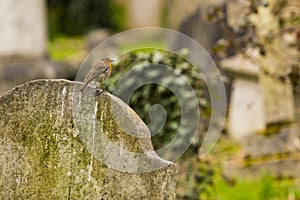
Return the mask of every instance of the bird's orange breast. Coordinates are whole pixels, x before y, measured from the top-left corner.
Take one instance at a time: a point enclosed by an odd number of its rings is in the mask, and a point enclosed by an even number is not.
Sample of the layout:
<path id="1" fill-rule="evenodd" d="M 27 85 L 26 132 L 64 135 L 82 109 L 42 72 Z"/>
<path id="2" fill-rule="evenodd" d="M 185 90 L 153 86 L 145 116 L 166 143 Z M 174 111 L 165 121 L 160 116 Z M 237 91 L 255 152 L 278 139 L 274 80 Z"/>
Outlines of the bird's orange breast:
<path id="1" fill-rule="evenodd" d="M 109 63 L 110 73 L 112 70 L 112 65 L 113 64 Z"/>

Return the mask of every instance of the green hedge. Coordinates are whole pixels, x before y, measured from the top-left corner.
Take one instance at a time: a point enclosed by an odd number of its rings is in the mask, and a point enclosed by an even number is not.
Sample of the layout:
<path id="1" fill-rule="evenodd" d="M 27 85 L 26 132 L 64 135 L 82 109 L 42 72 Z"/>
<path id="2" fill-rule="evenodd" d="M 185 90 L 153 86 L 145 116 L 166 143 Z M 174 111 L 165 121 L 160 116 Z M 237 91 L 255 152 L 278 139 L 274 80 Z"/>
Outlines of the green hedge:
<path id="1" fill-rule="evenodd" d="M 109 28 L 115 30 L 121 29 L 122 23 L 122 19 L 124 19 L 124 10 L 120 7 L 113 5 L 111 0 L 100 1 L 98 0 L 47 0 L 48 16 L 48 30 L 51 39 L 58 35 L 66 35 L 71 36 L 84 34 L 93 29 L 100 28 Z"/>
<path id="2" fill-rule="evenodd" d="M 115 86 L 122 76 L 132 68 L 145 66 L 151 64 L 159 64 L 171 67 L 184 77 L 193 89 L 196 94 L 199 105 L 199 109 L 201 116 L 201 124 L 200 128 L 204 131 L 207 124 L 206 123 L 210 117 L 210 101 L 207 89 L 199 71 L 186 60 L 184 52 L 179 55 L 164 50 L 150 49 L 139 49 L 123 55 L 119 58 L 118 62 L 115 66 L 111 76 L 103 85 L 103 89 L 113 93 Z M 163 129 L 156 134 L 152 139 L 155 149 L 158 149 L 170 142 L 170 141 L 176 134 L 181 121 L 181 109 L 176 96 L 169 89 L 158 84 L 146 84 L 135 91 L 131 97 L 129 104 L 138 114 L 146 124 L 149 124 L 151 120 L 149 117 L 149 108 L 155 104 L 159 104 L 163 106 L 167 113 L 167 119 Z M 190 141 L 195 147 L 198 147 L 200 141 L 198 137 L 198 140 Z M 161 80 L 167 82 L 170 77 L 167 76 Z M 186 96 L 189 96 L 188 92 L 184 91 Z M 183 129 L 184 134 L 190 134 Z M 143 72 L 146 73 L 152 73 L 148 71 Z M 136 80 L 132 80 L 134 85 Z M 175 82 L 179 80 L 170 80 Z M 186 131 L 189 131 L 188 126 Z"/>

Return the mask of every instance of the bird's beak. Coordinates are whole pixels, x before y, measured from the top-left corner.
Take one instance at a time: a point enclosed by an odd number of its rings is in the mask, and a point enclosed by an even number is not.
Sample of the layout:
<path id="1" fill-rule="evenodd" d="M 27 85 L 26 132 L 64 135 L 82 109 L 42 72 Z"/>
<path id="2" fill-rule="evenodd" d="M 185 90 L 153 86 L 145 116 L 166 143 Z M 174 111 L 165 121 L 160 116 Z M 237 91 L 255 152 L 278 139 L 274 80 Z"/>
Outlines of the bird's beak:
<path id="1" fill-rule="evenodd" d="M 110 60 L 110 62 L 115 62 L 115 60 Z"/>

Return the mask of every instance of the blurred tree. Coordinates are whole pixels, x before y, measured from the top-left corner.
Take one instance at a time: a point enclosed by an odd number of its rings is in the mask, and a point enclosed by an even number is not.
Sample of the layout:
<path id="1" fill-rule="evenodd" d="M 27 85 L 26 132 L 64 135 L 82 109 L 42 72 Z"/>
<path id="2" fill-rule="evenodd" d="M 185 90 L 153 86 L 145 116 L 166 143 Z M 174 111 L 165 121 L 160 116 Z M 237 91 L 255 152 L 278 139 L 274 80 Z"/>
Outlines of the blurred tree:
<path id="1" fill-rule="evenodd" d="M 290 75 L 299 71 L 299 57 L 300 19 L 300 4 L 295 0 L 286 1 L 282 0 L 274 1 L 276 0 L 245 0 L 240 2 L 236 2 L 234 5 L 235 10 L 237 10 L 231 18 L 233 19 L 231 24 L 224 24 L 224 18 L 226 15 L 219 6 L 215 6 L 208 10 L 207 19 L 214 23 L 221 23 L 225 33 L 227 34 L 229 39 L 220 39 L 215 46 L 216 53 L 222 56 L 228 56 L 228 50 L 232 49 L 250 59 L 260 67 L 261 71 L 270 76 L 282 80 Z M 269 55 L 276 57 L 280 56 L 285 64 L 282 64 L 281 68 L 286 68 L 286 73 L 278 75 L 266 67 L 262 60 Z M 258 50 L 260 54 L 260 58 L 255 58 L 251 55 L 248 55 L 249 49 L 254 49 Z M 242 10 L 236 6 L 243 5 Z M 282 51 L 282 47 L 286 47 L 285 51 Z M 279 42 L 281 46 L 275 44 Z M 281 56 L 282 53 L 286 56 Z"/>
<path id="2" fill-rule="evenodd" d="M 271 0 L 246 0 L 242 1 L 231 1 L 227 3 L 229 9 L 228 16 L 228 24 L 224 24 L 225 13 L 218 7 L 214 7 L 209 10 L 207 17 L 211 22 L 215 22 L 221 23 L 223 28 L 229 39 L 220 39 L 215 47 L 215 53 L 221 57 L 228 56 L 229 49 L 232 49 L 239 54 L 259 67 L 259 83 L 262 89 L 264 97 L 264 102 L 265 118 L 268 128 L 273 124 L 288 124 L 294 121 L 294 96 L 295 92 L 299 91 L 300 63 L 299 50 L 298 45 L 299 41 L 298 37 L 300 30 L 300 6 L 299 1 Z M 262 133 L 269 136 L 269 130 Z M 284 115 L 274 114 L 275 112 Z M 286 97 L 284 100 L 282 96 Z"/>
<path id="3" fill-rule="evenodd" d="M 102 1 L 96 0 L 67 0 L 63 1 L 59 0 L 47 0 L 48 14 L 48 27 L 50 39 L 58 35 L 67 35 L 71 36 L 84 34 L 93 29 L 100 28 L 109 28 L 115 30 L 120 29 L 122 25 L 121 19 L 122 11 L 119 7 L 114 8 L 111 0 Z"/>

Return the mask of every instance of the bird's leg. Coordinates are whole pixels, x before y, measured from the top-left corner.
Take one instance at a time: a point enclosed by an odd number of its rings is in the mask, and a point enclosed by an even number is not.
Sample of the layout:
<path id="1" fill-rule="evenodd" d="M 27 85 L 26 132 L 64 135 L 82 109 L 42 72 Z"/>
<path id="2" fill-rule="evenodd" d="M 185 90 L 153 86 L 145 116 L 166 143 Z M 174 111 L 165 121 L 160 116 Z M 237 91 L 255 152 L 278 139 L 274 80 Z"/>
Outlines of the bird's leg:
<path id="1" fill-rule="evenodd" d="M 105 92 L 105 91 L 101 89 L 97 89 L 96 92 L 97 95 L 100 95 Z"/>
<path id="2" fill-rule="evenodd" d="M 101 86 L 101 82 L 97 81 L 96 83 L 96 87 L 97 89 L 101 89 L 100 86 Z"/>

